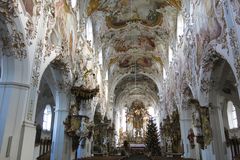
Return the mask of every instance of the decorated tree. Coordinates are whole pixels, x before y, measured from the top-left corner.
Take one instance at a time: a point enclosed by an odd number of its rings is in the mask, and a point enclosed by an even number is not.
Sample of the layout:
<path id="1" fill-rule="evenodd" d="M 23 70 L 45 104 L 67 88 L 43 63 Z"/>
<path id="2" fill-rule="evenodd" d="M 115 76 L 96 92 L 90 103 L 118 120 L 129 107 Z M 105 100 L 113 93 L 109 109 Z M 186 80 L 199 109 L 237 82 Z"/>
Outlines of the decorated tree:
<path id="1" fill-rule="evenodd" d="M 147 128 L 146 139 L 145 138 L 146 144 L 146 148 L 151 154 L 152 155 L 160 155 L 161 153 L 160 147 L 159 145 L 158 134 L 156 125 L 153 121 L 153 118 L 150 118 L 148 122 Z"/>

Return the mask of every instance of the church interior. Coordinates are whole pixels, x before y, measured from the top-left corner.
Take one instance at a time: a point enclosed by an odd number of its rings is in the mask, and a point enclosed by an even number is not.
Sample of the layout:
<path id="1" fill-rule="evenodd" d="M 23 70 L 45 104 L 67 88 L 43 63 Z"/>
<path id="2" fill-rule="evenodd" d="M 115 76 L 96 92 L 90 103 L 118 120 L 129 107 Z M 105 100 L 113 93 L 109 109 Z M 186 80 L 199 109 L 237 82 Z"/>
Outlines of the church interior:
<path id="1" fill-rule="evenodd" d="M 240 7 L 240 0 L 0 0 L 0 160 L 166 160 L 240 160 L 240 155 Z"/>

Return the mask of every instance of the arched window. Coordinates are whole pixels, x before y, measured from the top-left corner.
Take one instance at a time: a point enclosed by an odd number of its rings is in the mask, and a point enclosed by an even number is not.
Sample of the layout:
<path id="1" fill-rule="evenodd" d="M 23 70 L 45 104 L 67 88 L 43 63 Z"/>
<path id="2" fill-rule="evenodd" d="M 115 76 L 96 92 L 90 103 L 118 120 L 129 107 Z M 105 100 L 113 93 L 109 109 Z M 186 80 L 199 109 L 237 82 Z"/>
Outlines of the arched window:
<path id="1" fill-rule="evenodd" d="M 173 51 L 171 47 L 169 45 L 169 56 L 168 54 L 169 61 L 169 65 L 173 60 Z"/>
<path id="2" fill-rule="evenodd" d="M 77 3 L 77 0 L 71 0 L 71 4 L 72 8 L 76 8 L 75 7 Z"/>
<path id="3" fill-rule="evenodd" d="M 163 66 L 163 79 L 167 79 L 165 78 L 167 77 L 165 68 Z"/>
<path id="4" fill-rule="evenodd" d="M 102 48 L 99 52 L 99 56 L 98 57 L 99 61 L 99 65 L 102 65 L 103 63 Z"/>
<path id="5" fill-rule="evenodd" d="M 51 127 L 52 113 L 51 106 L 49 105 L 47 105 L 44 110 L 43 119 L 43 130 L 45 130 L 50 131 Z"/>
<path id="6" fill-rule="evenodd" d="M 180 41 L 180 36 L 182 36 L 183 35 L 184 23 L 182 15 L 178 15 L 177 22 L 177 34 L 178 44 Z"/>
<path id="7" fill-rule="evenodd" d="M 92 22 L 90 18 L 87 19 L 86 28 L 86 39 L 89 41 L 91 41 L 91 47 L 93 44 L 93 33 Z"/>
<path id="8" fill-rule="evenodd" d="M 238 126 L 237 116 L 235 107 L 231 101 L 229 101 L 227 105 L 228 119 L 229 127 L 230 129 L 235 128 L 239 127 Z"/>

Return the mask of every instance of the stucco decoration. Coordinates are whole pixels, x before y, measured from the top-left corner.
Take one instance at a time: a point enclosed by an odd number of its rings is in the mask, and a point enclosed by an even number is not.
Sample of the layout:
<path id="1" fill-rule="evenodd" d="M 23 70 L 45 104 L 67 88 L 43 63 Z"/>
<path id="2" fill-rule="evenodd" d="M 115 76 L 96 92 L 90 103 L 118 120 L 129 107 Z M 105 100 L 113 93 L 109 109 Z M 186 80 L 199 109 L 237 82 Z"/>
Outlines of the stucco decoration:
<path id="1" fill-rule="evenodd" d="M 3 51 L 4 55 L 9 56 L 13 56 L 17 59 L 21 60 L 26 58 L 27 57 L 27 53 L 25 40 L 22 33 L 14 29 L 11 34 L 5 37 L 2 37 L 3 46 Z"/>
<path id="2" fill-rule="evenodd" d="M 32 76 L 32 85 L 33 87 L 37 87 L 39 83 L 40 70 L 42 59 L 43 52 L 42 49 L 43 51 L 43 46 L 42 41 L 38 41 L 36 48 L 34 60 L 34 64 Z"/>
<path id="3" fill-rule="evenodd" d="M 15 0 L 1 0 L 0 3 L 0 16 L 3 17 L 4 17 L 5 21 L 8 23 L 12 24 L 15 17 L 16 19 L 18 12 L 17 6 L 18 8 L 18 2 Z"/>
<path id="4" fill-rule="evenodd" d="M 26 23 L 26 29 L 25 27 L 26 33 L 26 39 L 28 40 L 28 44 L 30 45 L 33 43 L 31 41 L 36 38 L 36 36 L 37 32 L 34 24 L 31 18 L 30 17 Z"/>
<path id="5" fill-rule="evenodd" d="M 206 55 L 203 57 L 202 62 L 202 67 L 200 73 L 201 73 L 200 78 L 200 90 L 202 94 L 204 97 L 205 101 L 208 101 L 208 98 L 210 86 L 211 83 L 210 78 L 213 67 L 216 61 L 218 61 L 225 58 L 220 54 L 218 53 L 212 48 L 209 48 L 209 49 Z"/>

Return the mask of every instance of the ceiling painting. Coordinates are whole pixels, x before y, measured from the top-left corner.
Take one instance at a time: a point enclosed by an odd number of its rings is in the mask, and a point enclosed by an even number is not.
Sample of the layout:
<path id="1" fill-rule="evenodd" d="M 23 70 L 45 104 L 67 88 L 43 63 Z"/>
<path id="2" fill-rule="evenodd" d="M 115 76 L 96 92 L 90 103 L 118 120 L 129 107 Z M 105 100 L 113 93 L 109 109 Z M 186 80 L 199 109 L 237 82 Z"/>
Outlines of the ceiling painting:
<path id="1" fill-rule="evenodd" d="M 104 68 L 108 69 L 109 76 L 109 80 L 113 82 L 109 86 L 111 92 L 116 97 L 123 97 L 125 96 L 134 98 L 136 95 L 140 97 L 146 97 L 146 93 L 152 97 L 158 97 L 156 93 L 158 93 L 157 86 L 152 86 L 153 82 L 148 77 L 162 77 L 163 68 L 163 64 L 168 64 L 168 47 L 171 42 L 172 37 L 176 35 L 177 18 L 178 14 L 181 9 L 181 0 L 102 0 L 89 0 L 86 11 L 87 16 L 90 16 L 96 26 L 94 29 L 96 42 L 101 46 L 104 59 Z M 119 78 L 124 75 L 129 75 L 128 78 L 121 79 Z M 139 88 L 141 83 L 146 88 Z M 161 81 L 161 78 L 160 78 L 156 82 Z"/>
<path id="2" fill-rule="evenodd" d="M 155 48 L 156 47 L 154 42 L 154 38 L 146 36 L 140 35 L 141 36 L 136 36 L 132 37 L 132 36 L 127 37 L 127 39 L 116 39 L 114 44 L 114 48 L 116 52 L 126 52 L 131 49 L 141 49 L 145 51 L 153 51 Z"/>
<path id="3" fill-rule="evenodd" d="M 123 58 L 119 60 L 119 67 L 122 68 L 127 68 L 131 66 L 135 66 L 138 67 L 136 66 L 145 67 L 151 67 L 152 65 L 152 60 L 151 58 L 142 56 L 143 57 L 135 57 L 131 55 L 127 55 L 129 56 L 126 56 Z"/>
<path id="4" fill-rule="evenodd" d="M 105 12 L 109 14 L 115 15 L 115 16 L 119 14 L 119 13 L 123 13 L 121 16 L 125 15 L 128 20 L 137 20 L 141 19 L 142 20 L 146 19 L 146 16 L 150 21 L 151 14 L 149 18 L 148 16 L 150 15 L 146 12 L 146 8 L 153 11 L 153 13 L 156 9 L 163 8 L 164 8 L 168 6 L 175 8 L 179 10 L 181 9 L 181 0 L 140 0 L 142 1 L 136 0 L 90 0 L 86 11 L 88 16 L 90 16 L 95 12 L 100 11 Z"/>
<path id="5" fill-rule="evenodd" d="M 146 14 L 146 17 L 140 15 L 137 9 L 135 9 L 132 16 L 125 15 L 120 12 L 115 15 L 107 16 L 106 19 L 106 23 L 109 28 L 113 28 L 118 29 L 124 27 L 125 27 L 129 24 L 127 23 L 139 23 L 146 26 L 151 27 L 158 26 L 156 25 L 161 25 L 163 21 L 163 16 L 162 14 L 157 12 L 155 10 L 151 10 L 147 11 L 149 12 L 147 16 Z M 127 19 L 125 18 L 128 17 Z"/>

